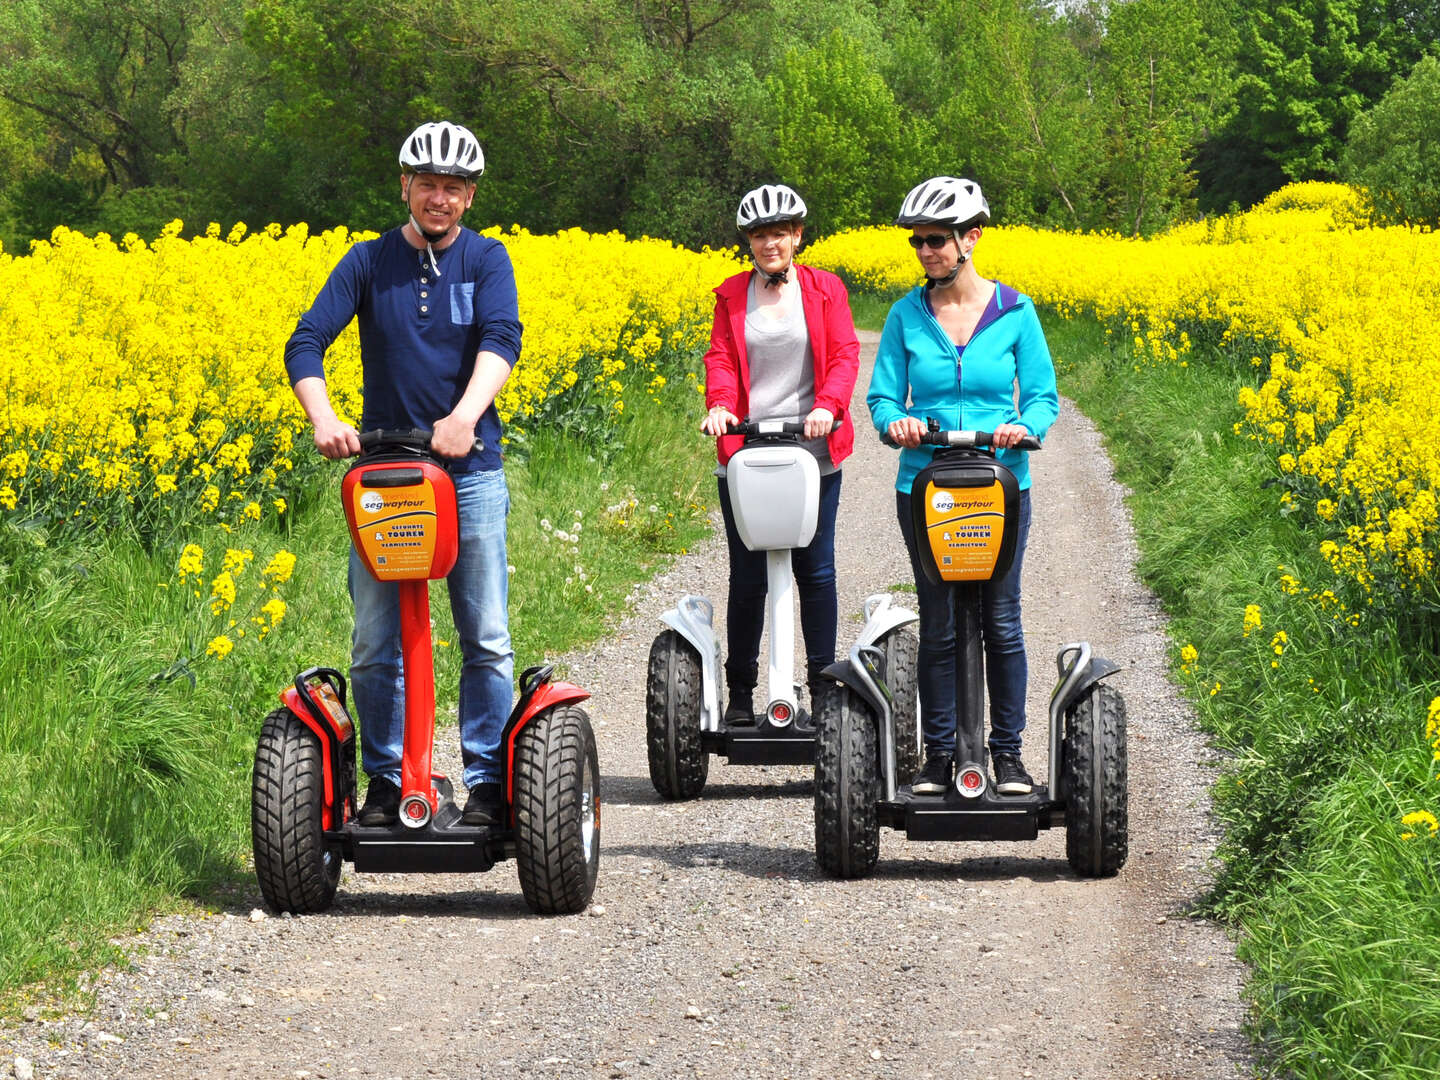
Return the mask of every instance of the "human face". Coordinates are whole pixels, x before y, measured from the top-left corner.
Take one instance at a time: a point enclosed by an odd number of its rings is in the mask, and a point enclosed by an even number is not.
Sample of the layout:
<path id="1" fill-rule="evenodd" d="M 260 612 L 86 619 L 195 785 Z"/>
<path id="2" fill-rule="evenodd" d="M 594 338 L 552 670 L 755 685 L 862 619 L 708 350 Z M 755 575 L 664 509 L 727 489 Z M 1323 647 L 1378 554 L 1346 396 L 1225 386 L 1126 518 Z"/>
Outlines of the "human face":
<path id="1" fill-rule="evenodd" d="M 917 258 L 921 264 L 927 277 L 936 278 L 943 278 L 953 270 L 959 258 L 959 254 L 952 230 L 936 224 L 915 225 L 912 229 L 912 236 L 927 241 L 915 250 Z M 932 247 L 928 237 L 943 236 L 945 241 L 938 247 Z"/>
<path id="2" fill-rule="evenodd" d="M 746 234 L 756 266 L 765 273 L 778 273 L 788 269 L 792 262 L 802 234 L 802 226 L 782 223 L 758 226 Z"/>
<path id="3" fill-rule="evenodd" d="M 427 173 L 402 175 L 402 193 L 411 213 L 424 231 L 432 235 L 447 234 L 457 227 L 463 214 L 472 204 L 476 184 L 461 177 Z"/>

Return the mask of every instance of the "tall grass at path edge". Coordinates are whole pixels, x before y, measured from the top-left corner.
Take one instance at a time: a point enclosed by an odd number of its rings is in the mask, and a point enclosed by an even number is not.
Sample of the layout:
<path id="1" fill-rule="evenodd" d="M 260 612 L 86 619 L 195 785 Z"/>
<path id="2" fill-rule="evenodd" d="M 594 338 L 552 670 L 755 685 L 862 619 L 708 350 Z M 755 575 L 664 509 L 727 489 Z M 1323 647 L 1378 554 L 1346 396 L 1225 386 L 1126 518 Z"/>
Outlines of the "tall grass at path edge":
<path id="1" fill-rule="evenodd" d="M 1433 826 L 1440 790 L 1426 737 L 1427 705 L 1439 691 L 1432 656 L 1420 655 L 1382 620 L 1351 620 L 1324 595 L 1332 576 L 1303 527 L 1267 480 L 1273 466 L 1265 450 L 1235 430 L 1238 391 L 1254 369 L 1221 353 L 1197 354 L 1186 363 L 1137 366 L 1129 349 L 1112 351 L 1102 327 L 1091 319 L 1043 316 L 1063 392 L 1100 427 L 1128 499 L 1141 554 L 1139 572 L 1169 611 L 1175 678 L 1187 692 L 1225 764 L 1213 796 L 1224 830 L 1214 887 L 1196 906 L 1233 926 L 1239 956 L 1250 965 L 1251 1030 L 1269 1074 L 1317 1079 L 1430 1077 L 1440 1073 L 1440 844 Z"/>

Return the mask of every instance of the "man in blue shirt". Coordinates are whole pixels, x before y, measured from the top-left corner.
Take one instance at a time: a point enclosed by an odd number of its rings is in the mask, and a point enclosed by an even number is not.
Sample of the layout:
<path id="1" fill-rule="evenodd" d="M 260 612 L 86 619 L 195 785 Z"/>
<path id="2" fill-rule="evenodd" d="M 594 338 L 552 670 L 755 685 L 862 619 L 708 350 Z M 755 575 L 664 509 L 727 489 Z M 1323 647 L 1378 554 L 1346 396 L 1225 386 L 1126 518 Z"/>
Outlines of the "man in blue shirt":
<path id="1" fill-rule="evenodd" d="M 406 139 L 400 152 L 401 193 L 410 216 L 404 226 L 352 247 L 340 260 L 286 344 L 285 360 L 292 387 L 313 426 L 315 447 L 329 459 L 359 454 L 358 431 L 335 416 L 324 378 L 324 353 L 353 317 L 358 319 L 364 384 L 361 430 L 429 428 L 434 452 L 446 460 L 457 489 L 460 531 L 458 559 L 447 580 L 463 661 L 459 693 L 459 720 L 465 784 L 469 792 L 462 820 L 469 825 L 497 824 L 502 808 L 500 738 L 511 704 L 513 657 L 508 629 L 506 527 L 509 499 L 500 453 L 501 423 L 493 401 L 520 355 L 521 335 L 513 268 L 503 244 L 460 226 L 485 163 L 477 139 L 464 128 L 444 121 L 422 125 Z M 376 582 L 352 549 L 348 581 L 355 611 L 350 681 L 362 732 L 362 764 L 370 784 L 357 820 L 362 825 L 389 825 L 398 819 L 404 704 L 397 584 Z"/>

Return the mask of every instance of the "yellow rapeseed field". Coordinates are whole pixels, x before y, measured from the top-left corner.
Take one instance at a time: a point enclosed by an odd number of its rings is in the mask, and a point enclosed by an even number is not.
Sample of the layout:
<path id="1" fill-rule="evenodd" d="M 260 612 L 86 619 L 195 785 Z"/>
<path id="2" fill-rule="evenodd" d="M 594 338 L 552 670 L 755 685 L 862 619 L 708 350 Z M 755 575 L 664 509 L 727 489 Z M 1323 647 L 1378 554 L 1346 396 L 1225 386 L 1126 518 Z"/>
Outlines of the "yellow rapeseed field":
<path id="1" fill-rule="evenodd" d="M 1305 183 L 1284 188 L 1247 213 L 1187 224 L 1150 239 L 1059 233 L 1012 226 L 989 229 L 975 255 L 979 272 L 1014 286 L 1063 316 L 1097 316 L 1136 364 L 1187 364 L 1218 349 L 1256 369 L 1255 385 L 1240 392 L 1238 430 L 1272 446 L 1288 507 L 1313 513 L 1324 558 L 1360 604 L 1381 595 L 1400 605 L 1437 601 L 1436 557 L 1440 539 L 1435 490 L 1440 479 L 1440 429 L 1433 420 L 1440 373 L 1440 235 L 1407 227 L 1367 227 L 1362 194 L 1342 184 Z M 810 262 L 835 270 L 856 286 L 893 294 L 919 282 L 918 266 L 899 229 L 876 228 L 837 234 L 809 249 Z"/>
<path id="2" fill-rule="evenodd" d="M 133 521 L 150 532 L 173 530 L 207 516 L 226 523 L 285 513 L 292 470 L 316 464 L 305 420 L 289 389 L 281 356 L 286 338 L 347 245 L 363 237 L 338 229 L 312 236 L 304 225 L 248 233 L 244 225 L 184 240 L 177 220 L 155 242 L 84 235 L 62 228 L 23 257 L 0 253 L 0 514 L 90 527 Z M 680 372 L 666 367 L 667 356 L 695 358 L 709 331 L 713 286 L 737 267 L 728 254 L 690 252 L 661 241 L 571 231 L 541 237 L 516 229 L 502 235 L 516 268 L 524 333 L 524 356 L 496 403 L 504 419 L 519 426 L 565 397 L 584 396 L 601 421 L 624 409 L 627 387 L 652 390 Z M 330 350 L 326 367 L 333 401 L 348 420 L 359 418 L 360 373 L 357 336 L 353 324 Z"/>

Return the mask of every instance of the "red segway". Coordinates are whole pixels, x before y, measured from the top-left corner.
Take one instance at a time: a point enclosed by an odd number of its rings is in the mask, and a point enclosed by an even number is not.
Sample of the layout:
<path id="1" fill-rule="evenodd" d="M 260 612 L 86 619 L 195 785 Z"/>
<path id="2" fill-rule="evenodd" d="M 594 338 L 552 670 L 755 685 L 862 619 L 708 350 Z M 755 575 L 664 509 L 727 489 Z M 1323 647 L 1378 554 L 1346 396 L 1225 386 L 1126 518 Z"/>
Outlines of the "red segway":
<path id="1" fill-rule="evenodd" d="M 353 543 L 373 576 L 399 585 L 405 705 L 399 822 L 391 826 L 362 827 L 354 820 L 357 806 L 356 727 L 346 708 L 346 679 L 333 668 L 307 668 L 280 695 L 283 705 L 266 717 L 257 746 L 252 785 L 252 841 L 256 872 L 266 903 L 280 912 L 315 913 L 332 905 L 344 860 L 365 872 L 484 872 L 503 859 L 515 858 L 524 899 L 534 912 L 546 914 L 583 911 L 593 894 L 599 867 L 600 804 L 596 742 L 586 712 L 577 705 L 590 694 L 576 685 L 551 680 L 552 665 L 530 667 L 519 677 L 519 698 L 502 732 L 504 826 L 464 826 L 449 779 L 431 770 L 435 705 L 428 580 L 446 577 L 458 554 L 458 521 L 454 481 L 429 449 L 430 432 L 371 431 L 361 434 L 362 457 L 343 478 L 342 497 Z"/>

